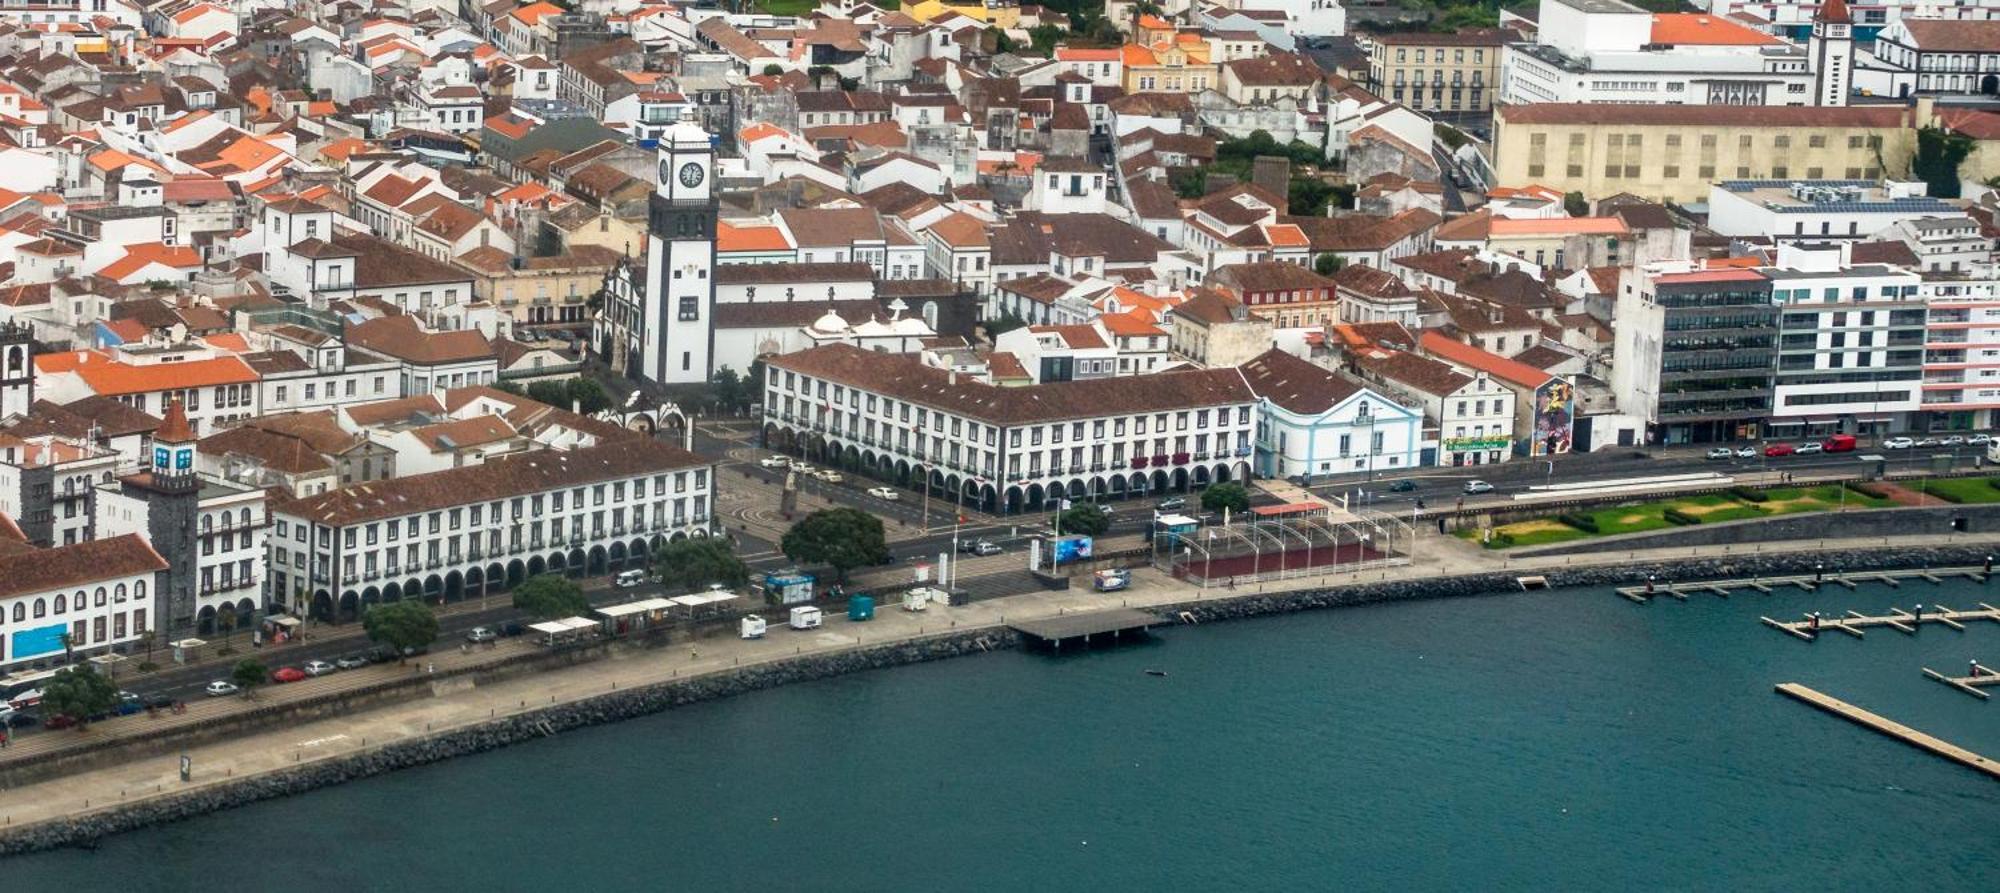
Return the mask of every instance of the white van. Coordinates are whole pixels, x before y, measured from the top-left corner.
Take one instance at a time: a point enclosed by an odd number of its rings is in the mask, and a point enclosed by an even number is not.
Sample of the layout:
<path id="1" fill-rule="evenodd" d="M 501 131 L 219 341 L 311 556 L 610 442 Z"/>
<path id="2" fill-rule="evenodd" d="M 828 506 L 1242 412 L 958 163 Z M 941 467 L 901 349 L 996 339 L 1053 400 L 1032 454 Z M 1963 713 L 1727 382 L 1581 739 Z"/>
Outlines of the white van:
<path id="1" fill-rule="evenodd" d="M 760 639 L 765 635 L 767 627 L 766 621 L 758 615 L 752 614 L 743 616 L 740 622 L 740 636 L 744 639 Z"/>
<path id="2" fill-rule="evenodd" d="M 640 569 L 622 571 L 615 577 L 615 585 L 620 588 L 632 588 L 647 582 L 648 578 L 647 571 Z"/>
<path id="3" fill-rule="evenodd" d="M 819 628 L 823 625 L 823 614 L 821 608 L 814 606 L 802 606 L 792 608 L 789 615 L 789 625 L 791 629 L 800 630 Z"/>

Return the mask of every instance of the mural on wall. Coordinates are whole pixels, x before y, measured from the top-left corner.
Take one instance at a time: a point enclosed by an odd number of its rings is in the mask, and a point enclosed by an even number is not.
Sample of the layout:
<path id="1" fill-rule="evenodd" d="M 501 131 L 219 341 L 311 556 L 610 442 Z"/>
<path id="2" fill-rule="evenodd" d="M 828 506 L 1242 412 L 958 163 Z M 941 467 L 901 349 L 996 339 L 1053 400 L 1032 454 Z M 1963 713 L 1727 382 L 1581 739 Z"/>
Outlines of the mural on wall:
<path id="1" fill-rule="evenodd" d="M 1530 456 L 1541 456 L 1565 453 L 1571 451 L 1574 417 L 1574 386 L 1568 379 L 1553 378 L 1535 391 L 1534 426 L 1530 444 Z"/>

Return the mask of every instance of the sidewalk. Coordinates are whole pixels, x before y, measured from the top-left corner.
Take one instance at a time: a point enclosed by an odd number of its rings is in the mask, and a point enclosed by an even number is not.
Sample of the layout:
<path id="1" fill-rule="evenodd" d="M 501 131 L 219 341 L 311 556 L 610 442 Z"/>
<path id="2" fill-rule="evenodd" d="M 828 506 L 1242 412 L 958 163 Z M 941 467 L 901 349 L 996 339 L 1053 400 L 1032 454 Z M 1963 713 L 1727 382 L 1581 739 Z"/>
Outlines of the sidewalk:
<path id="1" fill-rule="evenodd" d="M 178 750 L 0 792 L 0 825 L 18 826 L 112 807 L 136 800 L 197 790 L 237 778 L 345 755 L 519 713 L 552 703 L 805 655 L 903 642 L 938 633 L 1002 627 L 1010 617 L 1018 620 L 1119 606 L 1145 608 L 1191 601 L 1389 579 L 1414 579 L 1449 574 L 1672 559 L 1758 552 L 1845 551 L 1886 544 L 1879 538 L 1721 548 L 1677 549 L 1594 556 L 1582 561 L 1559 556 L 1516 561 L 1475 547 L 1454 548 L 1432 536 L 1421 542 L 1415 564 L 1356 573 L 1335 570 L 1319 576 L 1227 592 L 1196 589 L 1148 568 L 1135 574 L 1132 590 L 1104 595 L 1081 589 L 1023 594 L 913 614 L 885 606 L 865 625 L 830 616 L 826 627 L 808 632 L 777 628 L 761 641 L 720 637 L 616 654 L 613 658 L 494 683 L 442 685 L 437 696 L 254 734 L 188 751 L 194 766 L 190 783 L 178 780 Z M 191 704 L 187 715 L 154 721 L 142 715 L 110 722 L 189 722 L 236 705 L 236 698 L 209 704 Z M 2000 536 L 1961 535 L 1897 539 L 1897 544 L 2000 544 Z M 310 681 L 265 691 L 267 700 L 311 695 Z M 464 655 L 450 650 L 426 658 L 444 667 L 459 659 L 485 659 L 502 651 Z M 386 665 L 361 672 L 414 672 Z M 538 647 L 520 640 L 502 648 Z"/>

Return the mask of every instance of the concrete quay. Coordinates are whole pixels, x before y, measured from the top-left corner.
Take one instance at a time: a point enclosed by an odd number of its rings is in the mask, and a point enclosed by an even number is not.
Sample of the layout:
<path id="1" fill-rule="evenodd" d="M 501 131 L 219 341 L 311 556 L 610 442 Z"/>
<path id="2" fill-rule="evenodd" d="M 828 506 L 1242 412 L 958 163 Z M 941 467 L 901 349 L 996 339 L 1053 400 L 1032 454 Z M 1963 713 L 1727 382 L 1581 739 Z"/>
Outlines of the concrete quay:
<path id="1" fill-rule="evenodd" d="M 437 682 L 428 696 L 243 734 L 185 749 L 192 769 L 188 782 L 179 778 L 181 749 L 169 747 L 116 763 L 0 790 L 0 853 L 23 852 L 85 842 L 113 833 L 199 814 L 718 697 L 816 678 L 1014 647 L 1021 641 L 1009 623 L 1121 607 L 1147 610 L 1170 622 L 1199 622 L 1373 602 L 1519 592 L 1521 574 L 1544 575 L 1551 587 L 1620 585 L 1667 572 L 1681 579 L 1794 573 L 1835 556 L 1853 570 L 1971 564 L 2000 545 L 2000 540 L 1960 537 L 1893 543 L 1828 540 L 1788 552 L 1708 550 L 1604 556 L 1591 563 L 1573 557 L 1518 561 L 1434 539 L 1435 554 L 1411 566 L 1290 580 L 1260 589 L 1198 589 L 1151 571 L 1135 574 L 1133 589 L 1109 595 L 1079 590 L 1031 593 L 911 614 L 888 606 L 867 624 L 836 619 L 817 631 L 774 630 L 762 640 L 705 639 L 648 649 L 615 647 L 607 657 L 559 670 L 487 680 L 472 672 Z M 218 712 L 243 705 L 233 699 L 196 708 Z"/>

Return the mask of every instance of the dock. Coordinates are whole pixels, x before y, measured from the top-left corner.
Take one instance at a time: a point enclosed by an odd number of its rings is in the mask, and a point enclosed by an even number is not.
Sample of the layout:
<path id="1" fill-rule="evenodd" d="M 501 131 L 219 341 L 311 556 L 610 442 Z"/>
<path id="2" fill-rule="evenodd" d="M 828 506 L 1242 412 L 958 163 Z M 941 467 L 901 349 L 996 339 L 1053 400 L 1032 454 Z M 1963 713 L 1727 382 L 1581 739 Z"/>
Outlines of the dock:
<path id="1" fill-rule="evenodd" d="M 1865 628 L 1885 627 L 1913 636 L 1921 624 L 1938 624 L 1962 632 L 1967 622 L 1982 621 L 2000 622 L 2000 608 L 1981 602 L 1978 610 L 1960 611 L 1941 605 L 1924 607 L 1921 615 L 1896 607 L 1889 608 L 1890 613 L 1879 615 L 1866 615 L 1850 610 L 1843 617 L 1808 615 L 1802 620 L 1789 622 L 1777 621 L 1767 616 L 1759 618 L 1762 623 L 1806 641 L 1813 641 L 1820 632 L 1830 631 L 1846 633 L 1856 638 L 1865 638 Z"/>
<path id="2" fill-rule="evenodd" d="M 1010 623 L 1010 627 L 1035 642 L 1044 643 L 1059 651 L 1064 643 L 1079 641 L 1088 646 L 1094 637 L 1109 636 L 1114 640 L 1128 633 L 1144 633 L 1153 626 L 1168 622 L 1156 615 L 1135 609 L 1116 608 L 1108 610 L 1060 615 Z"/>
<path id="3" fill-rule="evenodd" d="M 1782 694 L 1890 737 L 1984 773 L 1993 779 L 2000 780 L 2000 763 L 1963 748 L 1901 724 L 1798 683 L 1780 683 L 1775 688 Z"/>
<path id="4" fill-rule="evenodd" d="M 1851 590 L 1864 583 L 1878 583 L 1899 589 L 1905 580 L 1921 580 L 1938 586 L 1950 579 L 1965 579 L 1984 584 L 1989 576 L 1984 567 L 1973 567 L 1843 572 L 1838 571 L 1714 581 L 1654 582 L 1643 585 L 1619 587 L 1615 590 L 1620 596 L 1642 604 L 1657 596 L 1665 595 L 1684 601 L 1693 594 L 1710 594 L 1726 598 L 1738 591 L 1752 591 L 1769 595 L 1780 589 L 1795 588 L 1808 592 L 1816 591 L 1824 586 L 1841 586 Z"/>
<path id="5" fill-rule="evenodd" d="M 1975 660 L 1970 662 L 1970 674 L 1962 677 L 1952 677 L 1926 667 L 1922 668 L 1924 676 L 1957 689 L 1982 700 L 1989 700 L 1989 694 L 1981 688 L 1985 686 L 2000 686 L 2000 672 L 1982 665 Z"/>

